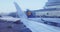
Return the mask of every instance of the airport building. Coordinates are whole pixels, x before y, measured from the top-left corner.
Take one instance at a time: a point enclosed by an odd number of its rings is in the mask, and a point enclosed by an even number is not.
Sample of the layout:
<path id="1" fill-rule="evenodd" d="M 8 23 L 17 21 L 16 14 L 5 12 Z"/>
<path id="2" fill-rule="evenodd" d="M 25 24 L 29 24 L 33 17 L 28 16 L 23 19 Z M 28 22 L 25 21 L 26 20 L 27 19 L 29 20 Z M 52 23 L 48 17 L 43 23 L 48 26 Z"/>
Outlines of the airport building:
<path id="1" fill-rule="evenodd" d="M 43 9 L 31 11 L 35 14 L 32 15 L 35 15 L 37 17 L 59 17 L 60 19 L 60 0 L 48 0 L 48 2 L 46 2 L 45 7 Z"/>

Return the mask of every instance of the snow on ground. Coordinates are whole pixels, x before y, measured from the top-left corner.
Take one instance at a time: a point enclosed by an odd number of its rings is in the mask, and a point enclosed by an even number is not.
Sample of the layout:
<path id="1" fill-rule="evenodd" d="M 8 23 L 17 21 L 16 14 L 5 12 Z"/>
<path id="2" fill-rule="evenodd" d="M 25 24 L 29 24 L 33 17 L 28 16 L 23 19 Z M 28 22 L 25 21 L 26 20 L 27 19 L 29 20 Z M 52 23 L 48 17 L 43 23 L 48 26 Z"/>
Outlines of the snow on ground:
<path id="1" fill-rule="evenodd" d="M 41 19 L 52 22 L 60 23 L 60 18 L 28 18 L 31 20 L 38 21 L 42 22 L 41 21 L 43 22 Z"/>
<path id="2" fill-rule="evenodd" d="M 60 23 L 60 18 L 41 18 L 44 20 L 53 22 Z"/>
<path id="3" fill-rule="evenodd" d="M 10 21 L 15 21 L 20 20 L 20 18 L 16 18 L 10 17 L 0 17 L 1 20 Z"/>

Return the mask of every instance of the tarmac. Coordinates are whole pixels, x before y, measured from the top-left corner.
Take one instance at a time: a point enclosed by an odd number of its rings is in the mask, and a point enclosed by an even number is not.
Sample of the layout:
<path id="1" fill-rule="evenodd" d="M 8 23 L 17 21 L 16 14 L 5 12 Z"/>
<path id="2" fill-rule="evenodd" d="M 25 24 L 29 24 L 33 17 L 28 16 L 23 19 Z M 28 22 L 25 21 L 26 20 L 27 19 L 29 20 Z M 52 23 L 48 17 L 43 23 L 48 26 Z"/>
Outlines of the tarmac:
<path id="1" fill-rule="evenodd" d="M 19 21 L 21 20 L 15 21 L 17 22 L 10 21 L 0 20 L 0 32 L 33 32 L 28 28 L 21 22 Z"/>

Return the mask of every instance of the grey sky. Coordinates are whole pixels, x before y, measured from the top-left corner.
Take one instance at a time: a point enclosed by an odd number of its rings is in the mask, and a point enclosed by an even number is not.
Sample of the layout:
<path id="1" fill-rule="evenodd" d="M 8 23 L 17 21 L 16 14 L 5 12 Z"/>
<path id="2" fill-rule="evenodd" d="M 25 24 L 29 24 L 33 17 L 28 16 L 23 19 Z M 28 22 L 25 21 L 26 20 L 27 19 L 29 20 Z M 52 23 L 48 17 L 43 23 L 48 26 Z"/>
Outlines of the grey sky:
<path id="1" fill-rule="evenodd" d="M 7 13 L 12 12 L 16 12 L 15 5 L 14 7 L 14 2 L 17 2 L 19 6 L 20 6 L 23 11 L 25 11 L 27 9 L 33 10 L 42 9 L 47 1 L 48 0 L 0 0 L 0 13 L 5 13 L 3 12 Z"/>

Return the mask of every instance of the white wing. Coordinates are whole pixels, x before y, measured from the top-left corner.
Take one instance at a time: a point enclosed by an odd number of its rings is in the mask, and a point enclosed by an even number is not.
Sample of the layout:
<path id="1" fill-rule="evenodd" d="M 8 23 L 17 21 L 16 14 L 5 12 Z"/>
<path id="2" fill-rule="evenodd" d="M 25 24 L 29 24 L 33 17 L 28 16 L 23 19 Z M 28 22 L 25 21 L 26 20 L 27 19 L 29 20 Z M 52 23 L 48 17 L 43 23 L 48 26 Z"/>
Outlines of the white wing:
<path id="1" fill-rule="evenodd" d="M 21 9 L 17 3 L 15 2 L 13 3 L 15 4 L 17 11 L 18 15 L 20 18 L 20 19 L 26 26 L 27 27 L 30 29 L 31 29 L 32 32 L 60 32 L 59 29 L 60 31 L 59 27 L 58 29 L 56 29 L 57 27 L 54 28 L 54 27 L 47 25 L 40 23 L 33 21 L 32 21 L 26 18 L 28 17 L 24 14 L 26 13 L 23 13 Z"/>

